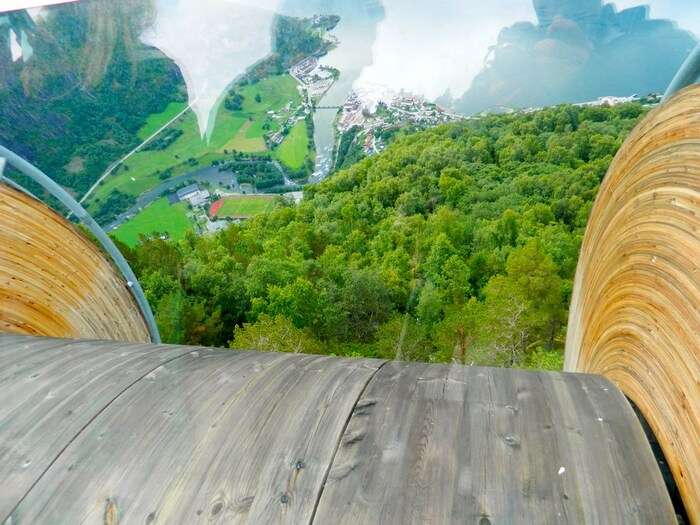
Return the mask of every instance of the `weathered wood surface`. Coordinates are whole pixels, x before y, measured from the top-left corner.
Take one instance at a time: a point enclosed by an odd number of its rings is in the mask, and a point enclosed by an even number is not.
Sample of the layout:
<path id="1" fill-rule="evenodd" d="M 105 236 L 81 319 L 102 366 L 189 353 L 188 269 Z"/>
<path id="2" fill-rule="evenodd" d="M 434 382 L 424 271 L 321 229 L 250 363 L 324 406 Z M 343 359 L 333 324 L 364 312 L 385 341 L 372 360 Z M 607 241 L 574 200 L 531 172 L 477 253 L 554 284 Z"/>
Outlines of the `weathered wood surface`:
<path id="1" fill-rule="evenodd" d="M 40 202 L 4 184 L 0 184 L 0 332 L 71 338 L 94 338 L 144 342 L 151 341 L 147 327 L 133 298 L 125 283 L 98 249 L 67 221 Z"/>
<path id="2" fill-rule="evenodd" d="M 674 523 L 671 504 L 648 445 L 627 401 L 612 384 L 600 377 L 500 370 L 210 349 L 51 340 L 0 335 L 0 451 L 15 464 L 7 468 L 0 459 L 1 521 L 11 509 L 10 524 L 119 523 L 376 524 L 441 523 Z"/>
<path id="3" fill-rule="evenodd" d="M 584 240 L 574 288 L 569 324 L 565 366 L 566 370 L 600 374 L 609 378 L 639 407 L 661 445 L 692 521 L 700 524 L 700 85 L 681 92 L 655 110 L 633 131 L 610 167 L 594 206 Z"/>
<path id="4" fill-rule="evenodd" d="M 123 523 L 308 523 L 337 443 L 353 405 L 380 362 L 368 360 L 344 360 L 324 357 L 199 349 L 149 373 L 99 413 L 93 422 L 70 444 L 12 514 L 13 523 L 52 523 L 57 516 L 69 523 L 102 523 L 103 517 L 112 513 Z"/>
<path id="5" fill-rule="evenodd" d="M 340 445 L 318 508 L 317 522 L 358 525 L 380 523 L 420 524 L 431 523 L 509 524 L 514 523 L 672 523 L 674 514 L 669 502 L 659 497 L 663 482 L 644 435 L 629 404 L 614 386 L 601 377 L 524 372 L 494 369 L 389 363 L 379 371 L 357 405 Z"/>
<path id="6" fill-rule="evenodd" d="M 0 523 L 6 518 L 17 503 L 59 454 L 103 408 L 134 382 L 166 362 L 191 350 L 184 347 L 157 347 L 142 345 L 121 347 L 102 342 L 80 342 L 51 339 L 28 339 L 22 336 L 0 335 Z"/>

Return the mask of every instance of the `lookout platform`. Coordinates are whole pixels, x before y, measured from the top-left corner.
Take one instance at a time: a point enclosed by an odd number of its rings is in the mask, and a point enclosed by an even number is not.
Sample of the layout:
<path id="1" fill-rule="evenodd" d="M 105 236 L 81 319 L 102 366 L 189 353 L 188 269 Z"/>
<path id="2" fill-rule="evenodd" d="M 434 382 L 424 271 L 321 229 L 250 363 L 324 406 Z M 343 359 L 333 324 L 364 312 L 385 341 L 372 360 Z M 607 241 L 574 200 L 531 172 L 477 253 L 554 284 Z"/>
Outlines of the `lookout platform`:
<path id="1" fill-rule="evenodd" d="M 601 376 L 511 370 L 201 348 L 0 335 L 0 522 L 15 524 L 68 523 L 156 523 L 423 524 L 676 523 L 672 504 L 646 437 L 627 399 L 611 382 Z"/>

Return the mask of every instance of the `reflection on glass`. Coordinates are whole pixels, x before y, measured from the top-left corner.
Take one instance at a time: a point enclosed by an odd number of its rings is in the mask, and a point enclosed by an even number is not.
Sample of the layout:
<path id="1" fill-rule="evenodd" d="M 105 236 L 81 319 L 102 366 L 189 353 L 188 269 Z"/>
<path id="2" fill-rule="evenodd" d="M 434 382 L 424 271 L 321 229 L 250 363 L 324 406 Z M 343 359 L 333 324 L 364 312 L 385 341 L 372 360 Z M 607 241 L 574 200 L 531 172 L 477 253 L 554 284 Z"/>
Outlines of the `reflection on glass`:
<path id="1" fill-rule="evenodd" d="M 560 365 L 568 303 L 581 237 L 600 179 L 624 137 L 657 99 L 697 41 L 700 7 L 687 1 L 612 4 L 597 0 L 507 0 L 494 4 L 451 0 L 435 4 L 402 0 L 85 0 L 64 5 L 0 13 L 0 142 L 32 161 L 75 195 L 123 247 L 139 272 L 165 341 L 239 346 L 469 363 L 555 367 Z"/>

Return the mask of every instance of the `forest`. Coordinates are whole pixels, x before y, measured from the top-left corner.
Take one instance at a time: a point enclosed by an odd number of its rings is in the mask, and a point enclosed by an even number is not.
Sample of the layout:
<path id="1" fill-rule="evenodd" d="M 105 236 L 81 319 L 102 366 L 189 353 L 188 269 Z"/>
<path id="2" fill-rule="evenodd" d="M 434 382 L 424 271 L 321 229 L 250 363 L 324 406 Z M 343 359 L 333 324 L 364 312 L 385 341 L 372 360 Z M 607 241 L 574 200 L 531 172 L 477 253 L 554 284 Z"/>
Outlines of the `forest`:
<path id="1" fill-rule="evenodd" d="M 151 60 L 140 60 L 146 49 L 137 38 L 147 21 L 146 8 L 135 2 L 125 5 L 71 4 L 55 11 L 55 15 L 40 22 L 33 37 L 34 57 L 28 63 L 14 62 L 10 76 L 0 84 L 0 122 L 12 122 L 13 126 L 0 126 L 0 139 L 3 144 L 34 163 L 65 187 L 77 194 L 83 194 L 112 163 L 140 143 L 136 134 L 149 115 L 163 110 L 168 102 L 185 100 L 184 82 L 177 66 L 160 52 L 150 48 Z M 101 26 L 97 29 L 89 22 L 97 15 L 110 16 L 116 30 Z"/>
<path id="2" fill-rule="evenodd" d="M 486 117 L 403 136 L 381 153 L 338 172 L 321 184 L 305 187 L 305 199 L 296 206 L 280 200 L 272 210 L 241 224 L 234 224 L 215 236 L 189 237 L 181 241 L 144 240 L 133 250 L 123 246 L 154 308 L 163 339 L 168 342 L 295 352 L 554 369 L 561 367 L 569 300 L 582 237 L 597 189 L 618 147 L 646 110 L 638 103 L 609 107 L 562 106 L 529 113 Z"/>

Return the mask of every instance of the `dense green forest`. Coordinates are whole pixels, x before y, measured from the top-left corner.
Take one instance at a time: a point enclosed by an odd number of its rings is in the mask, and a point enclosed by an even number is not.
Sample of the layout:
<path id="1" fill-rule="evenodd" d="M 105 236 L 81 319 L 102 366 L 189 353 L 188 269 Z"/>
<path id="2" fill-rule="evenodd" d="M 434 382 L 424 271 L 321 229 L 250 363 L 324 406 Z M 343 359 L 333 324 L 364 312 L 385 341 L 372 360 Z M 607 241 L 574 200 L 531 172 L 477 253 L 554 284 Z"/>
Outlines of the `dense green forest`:
<path id="1" fill-rule="evenodd" d="M 124 249 L 139 276 L 155 311 L 163 339 L 170 342 L 381 357 L 431 361 L 551 368 L 560 367 L 568 306 L 580 244 L 594 197 L 612 157 L 645 110 L 637 103 L 608 108 L 563 106 L 532 113 L 489 117 L 436 128 L 400 138 L 381 154 L 362 161 L 305 190 L 305 199 L 296 207 L 280 200 L 274 210 L 209 237 L 190 236 L 179 243 L 156 240 L 143 241 L 135 250 Z"/>
<path id="2" fill-rule="evenodd" d="M 26 63 L 19 62 L 12 64 L 10 73 L 0 86 L 0 122 L 11 122 L 12 126 L 0 126 L 0 141 L 36 164 L 58 182 L 79 194 L 84 193 L 113 161 L 117 160 L 140 142 L 136 134 L 150 114 L 161 112 L 169 101 L 185 100 L 184 82 L 176 65 L 161 53 L 140 43 L 138 36 L 150 20 L 146 2 L 116 3 L 95 2 L 74 4 L 52 11 L 53 15 L 29 29 L 34 49 L 33 58 Z M 109 19 L 112 25 L 108 27 L 94 23 L 99 19 Z"/>

